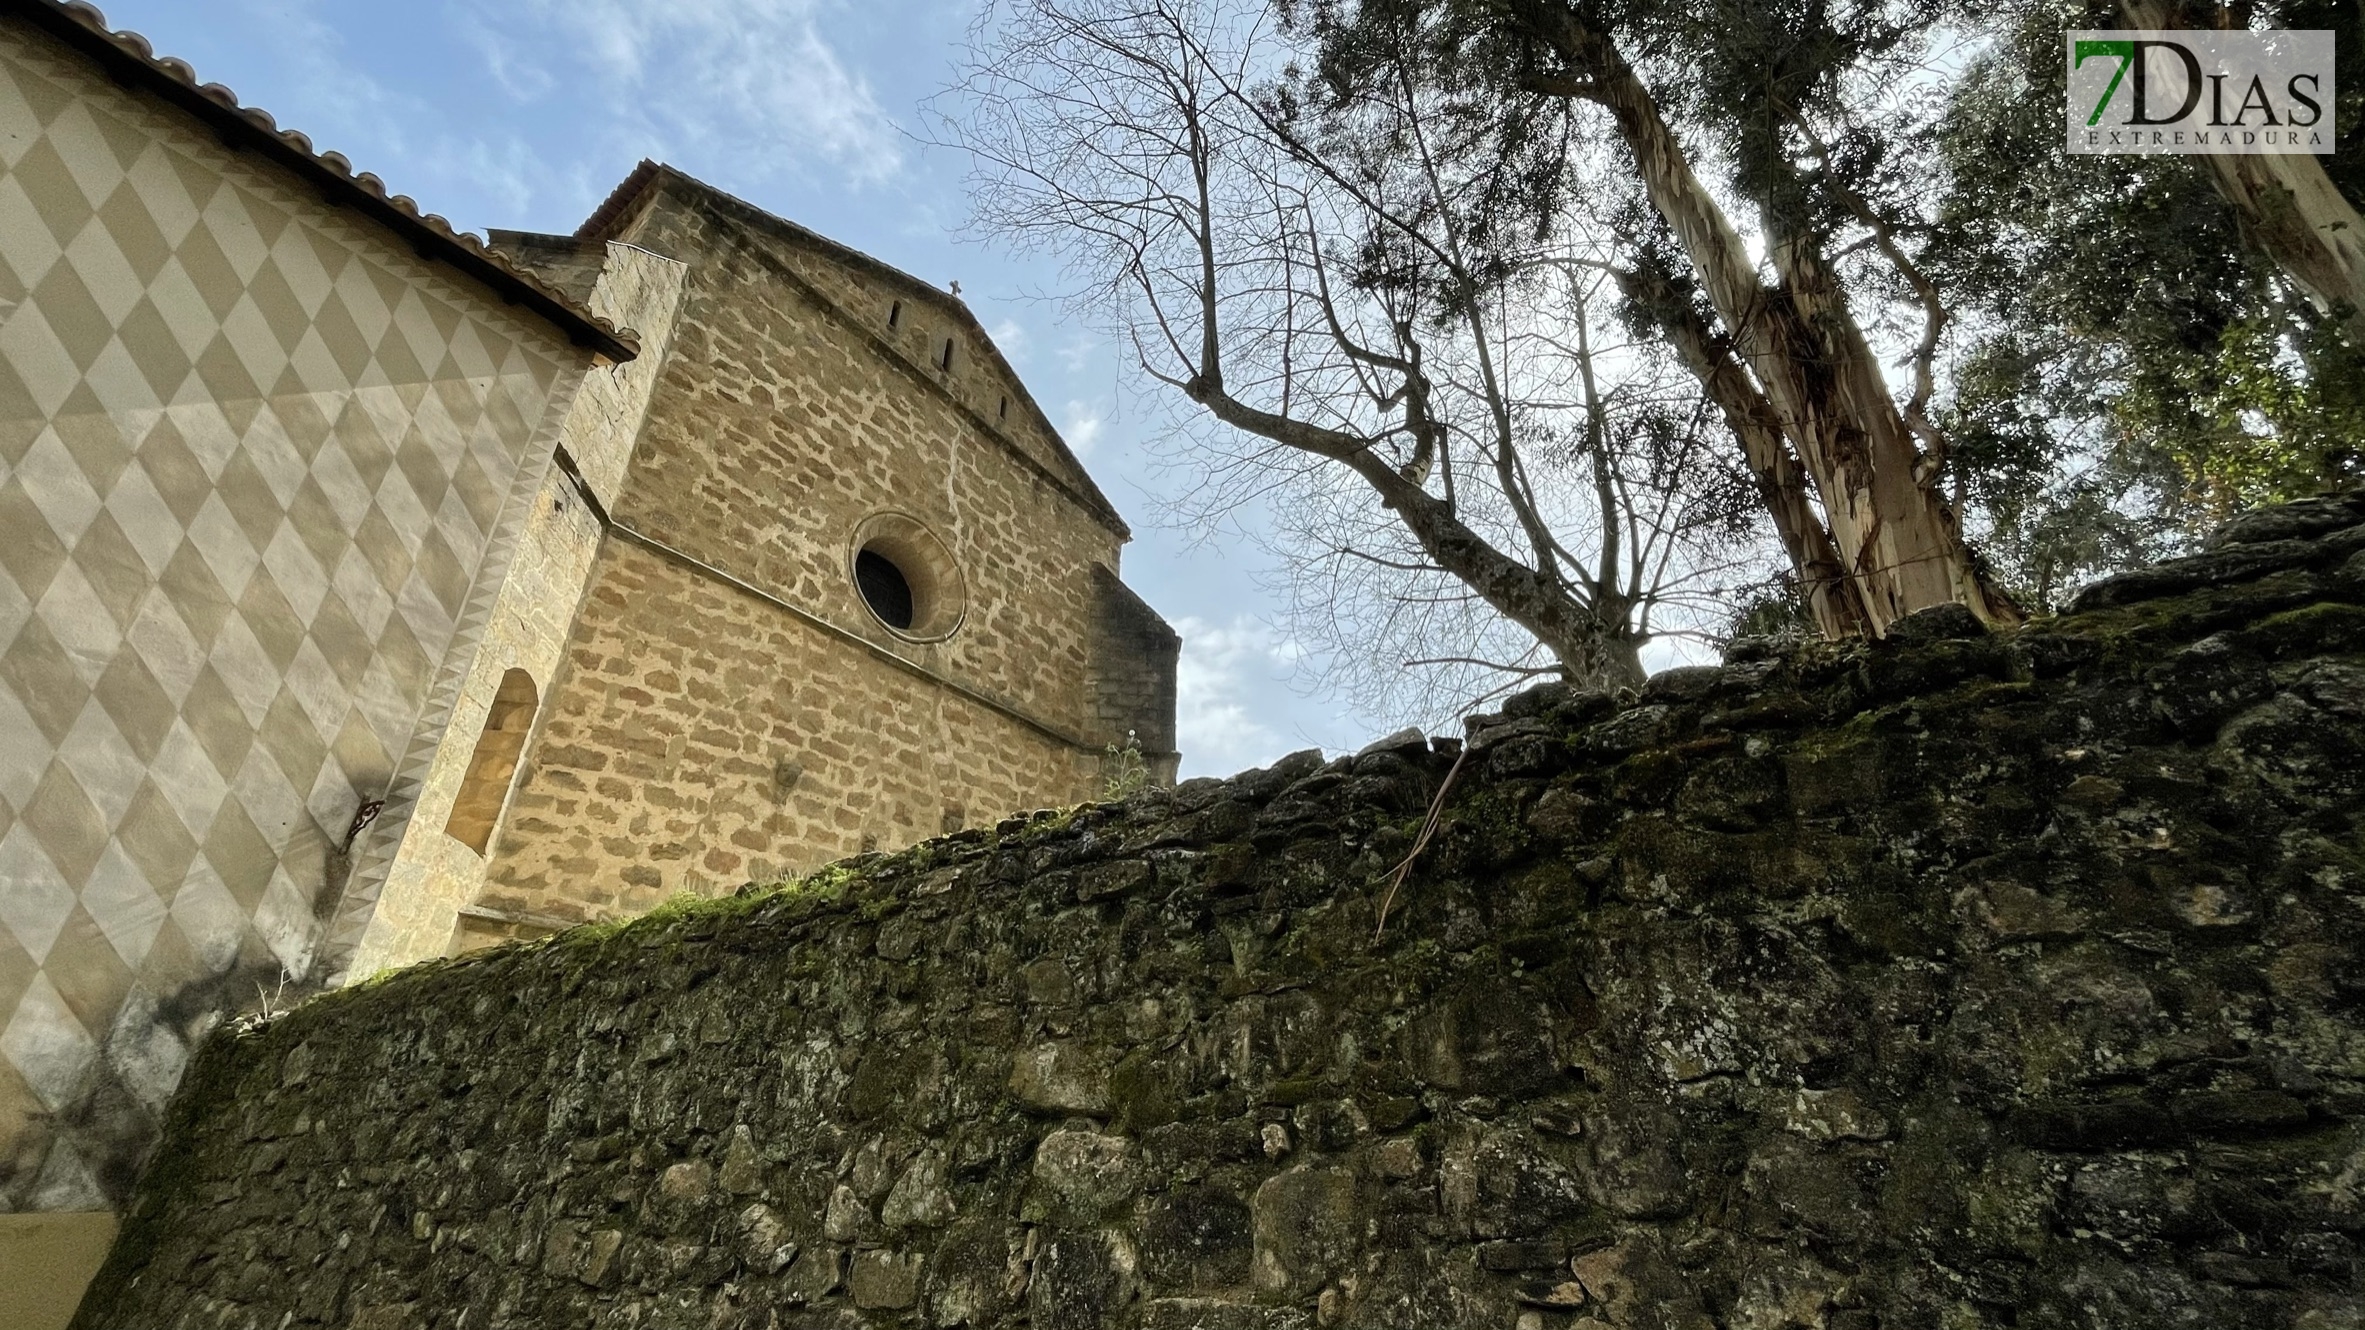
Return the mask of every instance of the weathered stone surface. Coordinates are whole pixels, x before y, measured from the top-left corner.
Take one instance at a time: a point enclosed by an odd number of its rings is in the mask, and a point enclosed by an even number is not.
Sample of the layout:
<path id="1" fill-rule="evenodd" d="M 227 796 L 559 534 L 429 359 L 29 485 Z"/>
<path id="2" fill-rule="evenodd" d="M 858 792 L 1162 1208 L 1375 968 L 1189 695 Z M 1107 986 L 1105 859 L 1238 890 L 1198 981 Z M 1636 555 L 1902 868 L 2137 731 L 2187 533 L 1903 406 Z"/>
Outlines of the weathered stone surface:
<path id="1" fill-rule="evenodd" d="M 1044 1241 L 1033 1264 L 1029 1306 L 1030 1324 L 1040 1330 L 1099 1330 L 1130 1296 L 1133 1255 L 1119 1236 L 1101 1232 L 1060 1232 Z"/>
<path id="2" fill-rule="evenodd" d="M 712 1190 L 713 1172 L 711 1166 L 702 1161 L 693 1161 L 674 1165 L 666 1170 L 659 1184 L 659 1190 L 662 1197 L 677 1204 L 690 1205 L 704 1200 Z"/>
<path id="3" fill-rule="evenodd" d="M 1142 1306 L 1140 1330 L 1309 1330 L 1313 1318 L 1300 1309 L 1267 1307 L 1213 1299 L 1175 1298 L 1149 1300 Z"/>
<path id="4" fill-rule="evenodd" d="M 1365 1214 L 1354 1173 L 1348 1169 L 1300 1166 L 1267 1180 L 1257 1189 L 1252 1206 L 1254 1220 L 1253 1281 L 1259 1293 L 1285 1300 L 1312 1294 L 1338 1275 L 1351 1273 Z"/>
<path id="5" fill-rule="evenodd" d="M 1055 1041 L 1024 1050 L 1017 1055 L 1009 1081 L 1009 1094 L 1020 1103 L 1042 1111 L 1082 1113 L 1101 1117 L 1110 1111 L 1108 1060 L 1100 1050 L 1068 1041 Z"/>
<path id="6" fill-rule="evenodd" d="M 1063 1225 L 1084 1226 L 1098 1222 L 1129 1202 L 1138 1188 L 1132 1143 L 1122 1138 L 1084 1131 L 1064 1130 L 1051 1133 L 1037 1147 L 1033 1173 L 1035 1192 L 1028 1216 Z"/>
<path id="7" fill-rule="evenodd" d="M 2334 1327 L 2358 1325 L 2365 1185 L 2365 649 L 2359 601 L 2253 594 L 2291 566 L 1996 634 L 1772 652 L 1620 702 L 1547 690 L 1487 725 L 1377 938 L 1377 897 L 1456 753 L 1402 742 L 1337 764 L 1298 754 L 1259 774 L 966 832 L 796 888 L 427 967 L 218 1036 L 202 1052 L 82 1329 L 344 1323 L 409 1307 L 481 1325 L 1100 1330 L 1878 1330 L 1882 1327 Z M 2283 555 L 2284 534 L 2224 547 Z"/>
<path id="8" fill-rule="evenodd" d="M 2210 548 L 2319 536 L 2365 523 L 2365 494 L 2353 493 L 2314 498 L 2258 509 L 2231 519 L 2218 529 L 2208 542 Z"/>
<path id="9" fill-rule="evenodd" d="M 1200 1184 L 1175 1187 L 1152 1204 L 1142 1226 L 1141 1253 L 1144 1275 L 1156 1285 L 1188 1291 L 1217 1290 L 1244 1283 L 1253 1255 L 1253 1214 L 1249 1205 L 1226 1188 Z"/>
<path id="10" fill-rule="evenodd" d="M 787 1266 L 797 1253 L 798 1246 L 789 1236 L 789 1228 L 783 1216 L 767 1204 L 758 1203 L 749 1206 L 739 1214 L 744 1256 L 750 1267 L 767 1274 L 774 1273 Z"/>
<path id="11" fill-rule="evenodd" d="M 677 323 L 650 359 L 647 422 L 623 437 L 631 465 L 604 494 L 614 521 L 655 544 L 610 537 L 564 587 L 562 617 L 536 733 L 488 860 L 481 907 L 512 917 L 577 920 L 638 914 L 681 892 L 710 896 L 875 848 L 895 849 L 1015 810 L 1087 797 L 1103 788 L 1105 746 L 1135 740 L 1161 776 L 1172 772 L 1175 635 L 1116 577 L 1123 527 L 968 313 L 941 293 L 694 181 L 660 170 L 604 238 L 687 264 Z M 942 641 L 908 642 L 868 612 L 847 572 L 849 541 L 888 510 L 934 534 L 949 563 L 908 569 L 947 610 Z M 513 242 L 521 262 L 552 263 L 572 248 Z"/>
<path id="12" fill-rule="evenodd" d="M 748 1128 L 743 1125 L 733 1128 L 718 1180 L 724 1189 L 736 1195 L 746 1195 L 759 1191 L 762 1186 L 761 1161 Z"/>
<path id="13" fill-rule="evenodd" d="M 855 1307 L 866 1310 L 903 1310 L 911 1307 L 917 1302 L 920 1256 L 881 1250 L 857 1252 L 847 1281 Z"/>
<path id="14" fill-rule="evenodd" d="M 957 1207 L 945 1185 L 945 1161 L 941 1153 L 925 1149 L 904 1170 L 885 1200 L 880 1213 L 881 1223 L 890 1228 L 939 1225 L 955 1217 Z"/>

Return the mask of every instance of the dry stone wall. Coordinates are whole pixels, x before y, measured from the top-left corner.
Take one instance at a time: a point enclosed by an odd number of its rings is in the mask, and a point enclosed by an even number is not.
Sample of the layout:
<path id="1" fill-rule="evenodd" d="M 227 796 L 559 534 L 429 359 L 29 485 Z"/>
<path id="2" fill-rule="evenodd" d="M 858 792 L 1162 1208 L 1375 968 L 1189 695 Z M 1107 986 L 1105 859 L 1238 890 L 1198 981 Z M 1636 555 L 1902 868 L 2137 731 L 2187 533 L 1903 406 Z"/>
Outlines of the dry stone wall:
<path id="1" fill-rule="evenodd" d="M 2365 502 L 2325 501 L 2250 518 L 2209 553 L 2095 587 L 2072 614 L 2002 638 L 1951 611 L 1915 616 L 1879 646 L 1740 651 L 1726 666 L 1669 671 L 1623 699 L 1542 689 L 1473 724 L 1466 749 L 1402 734 L 1330 763 L 1311 753 L 1235 777 L 970 831 L 768 890 L 419 968 L 217 1038 L 203 1050 L 80 1327 L 867 1327 L 1212 1330 L 2357 1326 L 2365 1210 L 2365 924 Z M 1388 882 L 1444 786 L 1439 823 L 1377 928 Z"/>

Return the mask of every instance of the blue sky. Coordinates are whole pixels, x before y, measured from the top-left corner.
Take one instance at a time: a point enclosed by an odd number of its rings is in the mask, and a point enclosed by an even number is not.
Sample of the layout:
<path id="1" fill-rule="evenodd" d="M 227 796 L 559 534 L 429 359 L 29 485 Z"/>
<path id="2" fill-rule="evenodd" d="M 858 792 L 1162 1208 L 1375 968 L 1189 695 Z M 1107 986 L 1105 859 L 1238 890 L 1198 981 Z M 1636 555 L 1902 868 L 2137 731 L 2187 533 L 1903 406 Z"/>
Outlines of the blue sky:
<path id="1" fill-rule="evenodd" d="M 1278 601 L 1258 580 L 1268 561 L 1242 534 L 1259 516 L 1244 510 L 1227 530 L 1183 530 L 1161 519 L 1165 498 L 1191 488 L 1189 470 L 1157 469 L 1143 446 L 1155 405 L 1125 399 L 1110 344 L 1074 328 L 1043 296 L 1059 277 L 955 236 L 965 213 L 962 160 L 913 140 L 919 103 L 944 84 L 974 8 L 946 0 L 518 0 L 113 0 L 106 15 L 240 96 L 462 227 L 571 231 L 642 156 L 657 158 L 933 282 L 960 281 L 965 296 L 1137 532 L 1125 556 L 1125 578 L 1184 633 L 1180 718 L 1184 775 L 1227 774 L 1302 747 L 1349 748 L 1391 724 L 1306 693 L 1301 653 L 1274 625 Z"/>

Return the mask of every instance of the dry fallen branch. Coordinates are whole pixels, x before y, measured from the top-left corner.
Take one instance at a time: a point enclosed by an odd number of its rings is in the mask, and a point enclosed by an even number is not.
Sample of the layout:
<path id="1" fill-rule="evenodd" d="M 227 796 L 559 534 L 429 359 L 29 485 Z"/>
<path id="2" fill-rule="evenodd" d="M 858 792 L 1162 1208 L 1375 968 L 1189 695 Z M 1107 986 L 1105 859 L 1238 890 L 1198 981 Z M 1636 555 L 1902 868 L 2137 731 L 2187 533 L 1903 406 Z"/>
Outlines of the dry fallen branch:
<path id="1" fill-rule="evenodd" d="M 1390 873 L 1388 889 L 1379 909 L 1373 940 L 1375 947 L 1381 939 L 1390 908 L 1412 867 L 1434 836 L 1440 824 L 1447 799 L 1470 750 L 1466 742 L 1454 760 L 1430 805 L 1420 831 L 1406 856 Z"/>

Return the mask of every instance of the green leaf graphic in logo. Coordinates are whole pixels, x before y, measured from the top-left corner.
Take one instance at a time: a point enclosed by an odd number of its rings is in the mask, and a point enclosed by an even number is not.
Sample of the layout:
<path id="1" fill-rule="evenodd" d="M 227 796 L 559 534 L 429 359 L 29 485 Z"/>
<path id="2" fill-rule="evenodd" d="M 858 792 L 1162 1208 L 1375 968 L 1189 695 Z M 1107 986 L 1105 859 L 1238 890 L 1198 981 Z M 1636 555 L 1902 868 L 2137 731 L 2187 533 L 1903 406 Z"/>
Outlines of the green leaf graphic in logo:
<path id="1" fill-rule="evenodd" d="M 2074 43 L 2073 58 L 2073 69 L 2082 65 L 2088 58 L 2098 56 L 2119 58 L 2120 63 L 2103 92 L 2087 122 L 2090 127 L 2097 123 L 2135 58 L 2135 42 L 2131 40 L 2079 40 Z"/>

